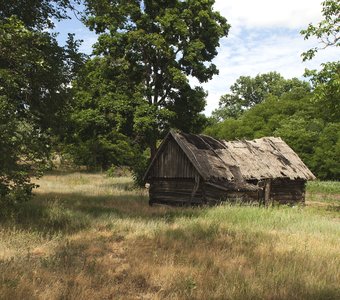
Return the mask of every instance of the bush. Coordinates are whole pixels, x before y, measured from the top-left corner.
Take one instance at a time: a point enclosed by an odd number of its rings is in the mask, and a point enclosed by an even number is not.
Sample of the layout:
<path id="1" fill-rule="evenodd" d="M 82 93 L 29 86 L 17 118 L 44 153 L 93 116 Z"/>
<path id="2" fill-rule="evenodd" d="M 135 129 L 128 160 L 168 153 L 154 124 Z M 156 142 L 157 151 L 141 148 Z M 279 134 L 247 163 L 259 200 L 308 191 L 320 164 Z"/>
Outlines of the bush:
<path id="1" fill-rule="evenodd" d="M 143 179 L 145 173 L 147 169 L 150 159 L 149 160 L 150 155 L 150 151 L 151 150 L 147 149 L 142 152 L 140 152 L 135 156 L 134 163 L 132 167 L 132 173 L 134 181 L 136 185 L 142 187 L 145 183 Z"/>
<path id="2" fill-rule="evenodd" d="M 106 171 L 106 175 L 109 177 L 126 177 L 131 176 L 131 172 L 129 167 L 125 166 L 117 166 L 113 165 Z"/>

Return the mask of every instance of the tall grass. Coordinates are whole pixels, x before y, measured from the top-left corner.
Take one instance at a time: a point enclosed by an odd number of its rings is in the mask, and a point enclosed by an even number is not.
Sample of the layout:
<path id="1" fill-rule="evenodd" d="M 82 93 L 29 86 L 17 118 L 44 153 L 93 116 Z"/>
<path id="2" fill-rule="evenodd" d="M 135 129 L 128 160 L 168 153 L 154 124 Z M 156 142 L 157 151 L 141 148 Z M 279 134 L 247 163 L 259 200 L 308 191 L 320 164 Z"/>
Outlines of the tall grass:
<path id="1" fill-rule="evenodd" d="M 324 181 L 314 180 L 316 181 L 312 181 L 308 182 L 307 187 L 308 192 L 312 193 L 327 194 L 336 195 L 334 194 L 340 195 L 340 182 L 338 181 Z"/>
<path id="2" fill-rule="evenodd" d="M 307 185 L 307 207 L 283 207 L 266 208 L 227 204 L 214 207 L 192 208 L 178 208 L 163 206 L 148 207 L 147 191 L 135 189 L 130 178 L 109 178 L 99 174 L 76 173 L 72 174 L 53 174 L 43 177 L 38 183 L 40 187 L 33 201 L 24 205 L 18 215 L 0 223 L 0 298 L 5 299 L 340 299 L 340 218 L 338 193 L 339 183 L 331 183 L 336 187 L 329 188 L 327 182 Z M 323 195 L 328 196 L 330 200 L 323 206 Z"/>

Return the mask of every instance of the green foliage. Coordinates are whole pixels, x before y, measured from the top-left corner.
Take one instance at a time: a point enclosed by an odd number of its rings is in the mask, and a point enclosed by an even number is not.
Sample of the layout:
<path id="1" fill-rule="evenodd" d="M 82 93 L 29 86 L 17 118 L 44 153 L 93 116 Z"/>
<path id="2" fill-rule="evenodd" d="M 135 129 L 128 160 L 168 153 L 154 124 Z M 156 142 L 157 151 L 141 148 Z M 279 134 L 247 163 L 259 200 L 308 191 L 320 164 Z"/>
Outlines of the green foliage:
<path id="1" fill-rule="evenodd" d="M 148 165 L 150 162 L 150 153 L 149 149 L 144 150 L 144 152 L 141 148 L 140 151 L 137 151 L 132 166 L 133 178 L 136 185 L 142 187 L 145 183 L 143 179 L 144 176 Z"/>
<path id="2" fill-rule="evenodd" d="M 78 74 L 78 78 L 73 82 L 74 96 L 71 113 L 68 122 L 68 127 L 69 134 L 65 137 L 66 151 L 72 154 L 76 164 L 81 165 L 85 165 L 91 168 L 97 168 L 106 169 L 112 165 L 131 165 L 135 152 L 133 144 L 134 120 L 140 97 L 133 87 L 126 82 L 125 70 L 121 69 L 121 65 L 113 63 L 110 59 L 97 57 L 87 61 Z"/>
<path id="3" fill-rule="evenodd" d="M 61 7 L 54 6 L 53 2 L 43 1 L 29 1 L 32 7 L 22 2 L 13 4 L 13 1 L 1 2 L 0 39 L 0 147 L 1 151 L 0 166 L 0 209 L 15 207 L 19 203 L 28 199 L 35 185 L 30 183 L 30 176 L 39 176 L 48 156 L 50 149 L 50 136 L 60 131 L 61 125 L 70 96 L 68 85 L 73 76 L 74 58 L 77 44 L 70 35 L 68 46 L 64 48 L 58 45 L 54 35 L 43 29 L 51 27 L 50 17 L 62 18 L 63 6 L 69 1 L 59 1 L 63 3 Z M 69 57 L 72 52 L 73 57 Z"/>
<path id="4" fill-rule="evenodd" d="M 169 127 L 178 127 L 182 129 L 202 128 L 205 122 L 204 118 L 200 113 L 204 107 L 204 92 L 200 89 L 191 87 L 188 80 L 188 76 L 196 77 L 200 82 L 206 82 L 218 73 L 215 65 L 209 62 L 216 56 L 220 38 L 227 35 L 229 28 L 225 18 L 213 10 L 214 0 L 184 1 L 175 0 L 166 2 L 154 1 L 109 1 L 105 0 L 97 1 L 87 0 L 87 23 L 90 29 L 94 30 L 100 35 L 95 47 L 94 53 L 109 59 L 120 66 L 125 71 L 127 83 L 132 84 L 132 90 L 137 91 L 142 96 L 135 114 L 134 125 L 135 130 L 149 145 L 154 154 L 156 142 Z"/>
<path id="5" fill-rule="evenodd" d="M 308 27 L 300 32 L 304 37 L 305 39 L 309 39 L 311 37 L 315 37 L 323 44 L 323 48 L 315 47 L 310 49 L 302 54 L 303 60 L 309 60 L 313 58 L 319 50 L 332 46 L 339 47 L 340 43 L 339 41 L 340 39 L 339 35 L 340 29 L 340 4 L 338 0 L 327 0 L 322 2 L 322 12 L 324 19 L 315 25 L 310 23 Z"/>
<path id="6" fill-rule="evenodd" d="M 265 98 L 271 95 L 279 97 L 288 92 L 298 89 L 302 89 L 307 92 L 310 90 L 309 84 L 296 78 L 290 79 L 286 79 L 276 72 L 268 72 L 270 73 L 260 74 L 253 78 L 249 76 L 242 76 L 238 78 L 234 84 L 230 87 L 231 93 L 222 96 L 219 103 L 219 108 L 212 113 L 213 117 L 219 120 L 224 120 L 228 118 L 238 118 L 243 112 L 257 104 L 263 102 Z"/>
<path id="7" fill-rule="evenodd" d="M 6 18 L 10 16 L 15 16 L 22 21 L 23 25 L 29 29 L 36 29 L 40 30 L 48 28 L 53 28 L 54 24 L 52 19 L 58 20 L 67 19 L 68 17 L 67 13 L 67 9 L 72 9 L 75 3 L 79 3 L 79 0 L 71 1 L 73 0 L 24 0 L 26 1 L 18 0 L 8 0 L 4 1 L 1 1 L 0 8 L 0 19 Z"/>
<path id="8" fill-rule="evenodd" d="M 340 118 L 340 60 L 335 62 L 330 62 L 322 64 L 322 68 L 320 71 L 312 70 L 306 70 L 305 76 L 309 78 L 312 83 L 314 88 L 313 99 L 314 104 L 316 107 L 321 118 L 328 122 L 339 122 Z"/>
<path id="9" fill-rule="evenodd" d="M 339 161 L 340 153 L 340 122 L 335 123 L 329 123 L 325 126 L 320 134 L 317 142 L 313 148 L 314 152 L 312 164 L 313 168 L 316 169 L 320 178 L 324 178 L 336 180 L 339 180 L 340 176 L 340 159 Z"/>
<path id="10" fill-rule="evenodd" d="M 0 162 L 0 210 L 1 214 L 5 214 L 10 210 L 16 208 L 19 203 L 28 199 L 35 185 L 30 182 L 30 174 L 39 175 L 45 161 L 43 159 L 46 148 L 45 142 L 46 138 L 39 130 L 34 127 L 34 123 L 27 120 L 22 120 L 15 118 L 16 110 L 13 103 L 9 103 L 8 99 L 4 95 L 0 95 L 0 147 L 1 151 Z"/>

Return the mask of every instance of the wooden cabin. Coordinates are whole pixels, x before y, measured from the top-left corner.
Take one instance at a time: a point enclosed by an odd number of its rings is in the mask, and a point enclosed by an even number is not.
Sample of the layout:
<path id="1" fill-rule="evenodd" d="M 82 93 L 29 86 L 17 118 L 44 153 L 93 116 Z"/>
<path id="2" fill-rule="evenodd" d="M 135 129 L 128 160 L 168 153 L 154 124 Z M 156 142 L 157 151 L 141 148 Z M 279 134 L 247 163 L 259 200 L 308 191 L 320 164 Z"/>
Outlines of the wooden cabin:
<path id="1" fill-rule="evenodd" d="M 187 134 L 171 130 L 167 135 L 158 149 L 148 168 L 144 177 L 145 182 L 149 183 L 149 191 L 150 203 L 191 205 L 198 204 L 212 204 L 224 201 L 254 201 L 268 203 L 275 201 L 282 203 L 290 203 L 305 202 L 305 187 L 306 181 L 315 179 L 315 177 L 298 156 L 281 138 L 271 137 L 256 139 L 251 141 L 243 140 L 229 142 L 215 139 L 205 135 Z"/>

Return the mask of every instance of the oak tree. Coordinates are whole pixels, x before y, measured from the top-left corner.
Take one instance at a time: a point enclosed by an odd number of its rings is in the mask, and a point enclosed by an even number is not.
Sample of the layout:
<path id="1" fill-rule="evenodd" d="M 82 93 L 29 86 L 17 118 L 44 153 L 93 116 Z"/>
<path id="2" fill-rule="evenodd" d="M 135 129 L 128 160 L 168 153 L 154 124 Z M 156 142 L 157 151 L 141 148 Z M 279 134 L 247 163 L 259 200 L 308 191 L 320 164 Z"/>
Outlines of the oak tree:
<path id="1" fill-rule="evenodd" d="M 87 15 L 86 22 L 90 29 L 94 30 L 100 35 L 93 51 L 97 55 L 110 57 L 124 68 L 129 80 L 141 92 L 144 102 L 137 108 L 134 121 L 135 129 L 146 138 L 153 156 L 156 148 L 156 142 L 162 131 L 175 124 L 180 128 L 182 123 L 179 119 L 178 108 L 185 112 L 192 112 L 182 114 L 186 122 L 197 122 L 197 118 L 202 118 L 199 113 L 203 110 L 202 93 L 199 87 L 190 87 L 189 78 L 194 77 L 201 83 L 209 80 L 219 71 L 211 61 L 216 56 L 220 38 L 227 36 L 230 27 L 226 19 L 213 9 L 214 0 L 172 0 L 168 1 L 142 0 L 86 0 L 87 8 Z M 193 127 L 187 124 L 187 128 Z"/>

